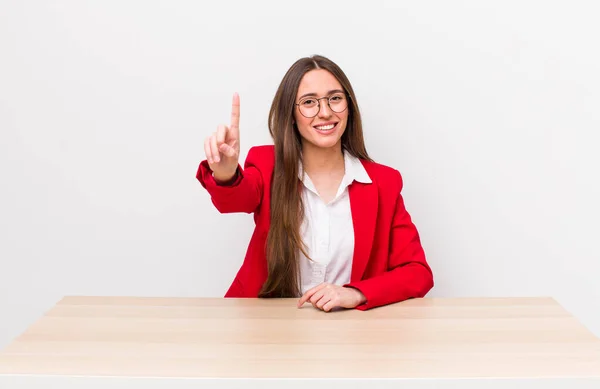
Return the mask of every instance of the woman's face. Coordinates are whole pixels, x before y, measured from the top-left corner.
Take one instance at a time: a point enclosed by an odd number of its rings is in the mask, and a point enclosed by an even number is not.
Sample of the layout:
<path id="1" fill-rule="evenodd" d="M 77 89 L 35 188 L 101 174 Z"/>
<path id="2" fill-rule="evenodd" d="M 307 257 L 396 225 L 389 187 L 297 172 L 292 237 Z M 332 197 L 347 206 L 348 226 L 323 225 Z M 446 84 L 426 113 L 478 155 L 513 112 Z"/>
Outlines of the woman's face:
<path id="1" fill-rule="evenodd" d="M 332 148 L 341 144 L 341 138 L 346 128 L 348 116 L 347 97 L 340 83 L 329 71 L 322 69 L 316 69 L 306 73 L 301 80 L 295 102 L 301 106 L 295 106 L 294 117 L 299 132 L 302 138 L 303 147 L 314 146 L 321 148 Z M 331 108 L 328 103 L 328 97 L 331 104 Z M 305 117 L 316 114 L 314 117 Z"/>

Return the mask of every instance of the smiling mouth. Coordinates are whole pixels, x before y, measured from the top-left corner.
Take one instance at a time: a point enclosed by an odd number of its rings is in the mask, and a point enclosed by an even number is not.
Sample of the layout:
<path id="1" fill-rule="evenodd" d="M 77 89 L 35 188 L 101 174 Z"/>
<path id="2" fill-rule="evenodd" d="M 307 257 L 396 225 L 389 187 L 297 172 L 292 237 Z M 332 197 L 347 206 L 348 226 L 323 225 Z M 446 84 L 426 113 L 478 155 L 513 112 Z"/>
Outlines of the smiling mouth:
<path id="1" fill-rule="evenodd" d="M 330 123 L 325 125 L 313 126 L 313 128 L 314 128 L 318 131 L 324 132 L 328 132 L 336 128 L 336 127 L 338 123 Z"/>

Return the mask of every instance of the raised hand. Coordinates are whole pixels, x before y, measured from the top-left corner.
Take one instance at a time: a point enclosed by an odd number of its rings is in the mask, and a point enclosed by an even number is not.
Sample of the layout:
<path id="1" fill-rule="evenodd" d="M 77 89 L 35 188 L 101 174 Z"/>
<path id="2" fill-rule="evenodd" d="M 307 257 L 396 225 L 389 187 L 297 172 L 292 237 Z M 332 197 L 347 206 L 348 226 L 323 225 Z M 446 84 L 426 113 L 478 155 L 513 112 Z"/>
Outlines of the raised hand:
<path id="1" fill-rule="evenodd" d="M 205 139 L 204 146 L 207 160 L 210 168 L 214 174 L 215 180 L 223 182 L 228 181 L 235 175 L 239 161 L 239 153 L 240 149 L 239 134 L 240 102 L 239 96 L 236 92 L 233 96 L 232 107 L 231 122 L 229 127 L 222 124 L 218 126 L 216 131 L 210 136 Z"/>

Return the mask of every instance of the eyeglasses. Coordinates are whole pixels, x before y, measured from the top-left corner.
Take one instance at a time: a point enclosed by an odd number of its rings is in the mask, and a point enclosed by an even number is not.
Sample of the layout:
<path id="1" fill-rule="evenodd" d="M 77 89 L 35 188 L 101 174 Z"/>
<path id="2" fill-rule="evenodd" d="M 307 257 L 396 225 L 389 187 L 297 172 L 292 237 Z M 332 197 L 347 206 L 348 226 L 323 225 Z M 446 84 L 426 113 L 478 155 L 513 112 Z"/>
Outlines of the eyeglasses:
<path id="1" fill-rule="evenodd" d="M 343 93 L 336 93 L 329 96 L 319 98 L 313 97 L 309 97 L 303 98 L 300 102 L 295 104 L 299 109 L 300 113 L 307 118 L 312 118 L 318 115 L 321 107 L 320 100 L 326 99 L 329 107 L 332 111 L 336 113 L 340 113 L 346 110 L 348 106 L 346 95 Z"/>

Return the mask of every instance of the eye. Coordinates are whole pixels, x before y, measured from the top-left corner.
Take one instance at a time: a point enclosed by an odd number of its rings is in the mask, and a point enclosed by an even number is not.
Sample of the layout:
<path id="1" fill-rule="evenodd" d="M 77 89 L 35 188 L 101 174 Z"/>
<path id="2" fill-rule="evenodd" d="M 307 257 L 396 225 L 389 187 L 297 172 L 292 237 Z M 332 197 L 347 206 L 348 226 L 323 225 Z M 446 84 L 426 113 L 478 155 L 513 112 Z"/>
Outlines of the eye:
<path id="1" fill-rule="evenodd" d="M 337 101 L 335 102 L 343 100 L 343 96 L 341 95 L 334 95 L 330 97 L 331 102 L 332 101 Z"/>
<path id="2" fill-rule="evenodd" d="M 302 101 L 299 103 L 302 105 L 308 106 L 317 104 L 316 103 L 316 100 L 312 99 L 306 99 Z"/>

